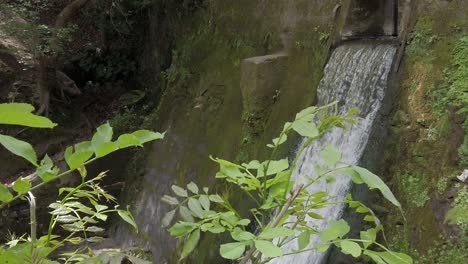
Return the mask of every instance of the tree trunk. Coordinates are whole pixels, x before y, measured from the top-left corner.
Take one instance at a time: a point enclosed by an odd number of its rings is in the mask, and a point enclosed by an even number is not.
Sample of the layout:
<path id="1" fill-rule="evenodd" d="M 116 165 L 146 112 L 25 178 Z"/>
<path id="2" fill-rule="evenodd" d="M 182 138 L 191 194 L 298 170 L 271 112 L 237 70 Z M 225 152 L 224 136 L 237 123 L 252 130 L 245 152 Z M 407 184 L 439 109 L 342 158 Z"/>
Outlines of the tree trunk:
<path id="1" fill-rule="evenodd" d="M 39 91 L 40 101 L 40 107 L 37 113 L 48 115 L 48 113 L 50 102 L 50 93 L 57 85 L 56 71 L 57 65 L 57 52 L 53 52 L 51 55 L 43 54 L 38 55 L 36 59 L 37 63 L 37 87 Z M 57 17 L 55 24 L 55 29 L 57 30 L 66 26 L 73 17 L 77 15 L 82 8 L 92 0 L 75 0 L 63 8 Z M 57 34 L 53 34 L 51 44 L 57 47 L 60 45 Z"/>

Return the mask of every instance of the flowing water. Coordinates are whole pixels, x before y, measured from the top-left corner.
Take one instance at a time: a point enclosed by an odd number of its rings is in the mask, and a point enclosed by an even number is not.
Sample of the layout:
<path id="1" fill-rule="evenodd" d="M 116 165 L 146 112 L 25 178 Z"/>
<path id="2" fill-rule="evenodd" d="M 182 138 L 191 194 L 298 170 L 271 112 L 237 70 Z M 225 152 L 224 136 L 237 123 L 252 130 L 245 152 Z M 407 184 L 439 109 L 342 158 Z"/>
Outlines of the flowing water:
<path id="1" fill-rule="evenodd" d="M 300 158 L 297 168 L 293 175 L 294 180 L 298 182 L 306 180 L 306 176 L 314 177 L 314 165 L 321 162 L 319 151 L 328 145 L 333 145 L 343 153 L 343 161 L 350 164 L 358 164 L 363 154 L 369 138 L 373 123 L 381 109 L 396 48 L 388 44 L 376 44 L 353 43 L 339 46 L 333 53 L 324 71 L 324 75 L 318 90 L 319 104 L 323 105 L 335 101 L 339 101 L 339 112 L 346 113 L 350 108 L 355 107 L 359 109 L 359 117 L 357 123 L 347 130 L 335 128 L 309 147 Z M 336 182 L 332 184 L 322 182 L 309 187 L 308 192 L 313 193 L 324 190 L 337 200 L 344 200 L 350 188 L 351 184 L 349 177 L 342 175 L 336 177 Z M 325 261 L 325 254 L 314 251 L 310 251 L 295 255 L 283 257 L 269 263 L 319 264 Z M 338 205 L 316 211 L 326 219 L 324 220 L 307 219 L 309 224 L 316 227 L 320 230 L 324 229 L 328 220 L 340 218 L 345 206 Z M 284 251 L 289 252 L 298 246 L 293 242 L 284 246 Z M 321 242 L 318 237 L 314 236 L 311 243 Z"/>

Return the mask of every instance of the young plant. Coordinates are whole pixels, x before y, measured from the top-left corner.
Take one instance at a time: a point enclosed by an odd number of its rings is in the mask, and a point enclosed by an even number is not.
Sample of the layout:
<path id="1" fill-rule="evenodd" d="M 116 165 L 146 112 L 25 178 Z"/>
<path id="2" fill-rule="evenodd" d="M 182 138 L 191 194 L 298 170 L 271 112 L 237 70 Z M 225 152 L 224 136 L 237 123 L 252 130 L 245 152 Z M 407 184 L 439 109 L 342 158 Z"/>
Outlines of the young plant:
<path id="1" fill-rule="evenodd" d="M 215 178 L 226 180 L 228 184 L 238 186 L 251 200 L 253 205 L 249 210 L 250 214 L 246 216 L 239 214 L 240 210 L 233 207 L 227 199 L 215 194 L 210 194 L 206 187 L 201 191 L 195 183 L 189 183 L 186 189 L 173 184 L 172 189 L 176 197 L 165 195 L 161 200 L 175 207 L 163 217 L 163 226 L 169 226 L 178 212 L 179 220 L 169 228 L 170 235 L 185 240 L 180 259 L 185 258 L 195 249 L 202 234 L 207 232 L 218 235 L 228 232 L 234 241 L 220 246 L 219 253 L 223 258 L 237 260 L 241 263 L 266 263 L 278 257 L 315 250 L 323 253 L 333 245 L 340 248 L 342 252 L 357 258 L 363 255 L 380 264 L 412 264 L 411 258 L 404 254 L 391 251 L 377 240 L 378 233 L 383 232 L 383 228 L 374 212 L 362 203 L 354 200 L 349 193 L 344 201 L 337 201 L 324 191 L 310 193 L 307 187 L 322 181 L 333 184 L 335 175 L 342 174 L 348 175 L 355 184 L 365 184 L 371 189 L 378 189 L 388 201 L 401 208 L 400 204 L 390 190 L 380 178 L 364 168 L 343 162 L 341 153 L 332 146 L 326 146 L 320 154 L 324 164 L 316 164 L 316 175 L 310 178 L 304 183 L 296 183 L 290 178 L 296 168 L 299 157 L 312 143 L 334 127 L 346 128 L 346 124 L 352 124 L 357 112 L 354 108 L 345 115 L 336 114 L 337 102 L 321 107 L 308 107 L 297 114 L 295 120 L 286 123 L 279 136 L 267 145 L 272 151 L 270 159 L 263 161 L 254 160 L 240 164 L 217 158 L 211 158 L 221 167 Z M 323 216 L 319 215 L 317 209 L 338 205 L 345 204 L 364 216 L 365 221 L 373 223 L 374 227 L 361 232 L 359 238 L 346 237 L 351 227 L 344 219 L 328 221 L 326 229 L 320 230 L 308 224 L 308 220 L 313 219 L 325 221 Z M 286 140 L 291 130 L 306 138 L 304 143 L 291 163 L 287 158 L 276 159 L 278 149 Z M 290 252 L 283 252 L 283 246 L 296 242 L 296 248 Z M 321 243 L 312 243 L 311 236 L 320 236 Z"/>
<path id="2" fill-rule="evenodd" d="M 113 128 L 108 123 L 99 127 L 90 141 L 85 141 L 69 147 L 65 150 L 64 157 L 69 169 L 62 172 L 46 154 L 39 163 L 36 153 L 30 144 L 10 136 L 0 134 L 0 144 L 12 153 L 23 158 L 36 167 L 36 174 L 40 179 L 40 183 L 33 185 L 33 178 L 18 178 L 12 185 L 13 193 L 5 184 L 0 183 L 0 210 L 15 200 L 27 198 L 30 204 L 31 233 L 29 238 L 20 237 L 12 240 L 4 247 L 0 246 L 0 259 L 10 263 L 58 263 L 47 258 L 58 249 L 68 243 L 79 245 L 77 251 L 61 254 L 65 263 L 90 261 L 92 263 L 105 259 L 114 261 L 125 258 L 135 263 L 147 263 L 130 254 L 124 252 L 112 250 L 102 251 L 99 255 L 94 253 L 88 244 L 101 241 L 102 237 L 98 236 L 105 231 L 98 225 L 106 221 L 110 213 L 116 213 L 125 221 L 137 229 L 134 219 L 129 210 L 120 210 L 115 198 L 102 189 L 99 184 L 106 173 L 102 173 L 92 179 L 87 179 L 86 165 L 117 150 L 135 146 L 141 147 L 144 143 L 164 138 L 164 134 L 143 130 L 121 135 L 113 142 Z M 59 195 L 64 197 L 48 206 L 52 209 L 47 235 L 36 239 L 36 199 L 32 192 L 49 183 L 75 171 L 81 175 L 81 183 L 76 187 L 64 187 L 59 189 Z M 32 114 L 33 106 L 20 103 L 0 104 L 0 124 L 17 125 L 40 128 L 52 128 L 57 125 L 46 118 Z M 65 231 L 70 233 L 64 239 L 55 234 L 55 230 L 58 225 Z M 108 204 L 101 203 L 103 199 L 114 205 L 111 209 Z"/>

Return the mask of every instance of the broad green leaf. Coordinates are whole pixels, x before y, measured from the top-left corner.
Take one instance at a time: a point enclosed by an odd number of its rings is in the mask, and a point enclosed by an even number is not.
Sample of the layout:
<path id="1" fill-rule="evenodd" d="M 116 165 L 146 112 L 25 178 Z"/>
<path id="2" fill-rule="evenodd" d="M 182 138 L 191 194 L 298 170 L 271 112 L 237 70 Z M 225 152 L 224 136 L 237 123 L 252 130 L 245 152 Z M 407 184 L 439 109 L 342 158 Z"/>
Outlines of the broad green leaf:
<path id="1" fill-rule="evenodd" d="M 162 219 L 162 227 L 164 228 L 168 226 L 169 226 L 173 219 L 175 215 L 176 209 L 172 210 L 166 213 L 164 217 Z"/>
<path id="2" fill-rule="evenodd" d="M 320 152 L 320 156 L 327 166 L 333 166 L 337 164 L 341 159 L 341 153 L 334 147 L 330 145 L 328 145 L 325 149 Z"/>
<path id="3" fill-rule="evenodd" d="M 114 142 L 105 142 L 101 145 L 100 145 L 96 152 L 96 157 L 103 157 L 119 149 L 118 145 Z"/>
<path id="4" fill-rule="evenodd" d="M 328 244 L 315 244 L 314 246 L 316 247 L 318 252 L 323 253 L 327 251 L 329 249 L 330 245 Z"/>
<path id="5" fill-rule="evenodd" d="M 98 205 L 94 205 L 95 208 L 97 212 L 100 212 L 104 210 L 108 209 L 108 206 L 104 205 L 96 204 Z"/>
<path id="6" fill-rule="evenodd" d="M 184 244 L 181 255 L 180 260 L 184 259 L 185 258 L 194 250 L 198 243 L 200 238 L 200 231 L 199 229 L 195 229 L 189 236 L 187 240 Z"/>
<path id="7" fill-rule="evenodd" d="M 13 199 L 13 195 L 10 192 L 6 186 L 0 183 L 0 201 L 5 202 L 7 202 Z"/>
<path id="8" fill-rule="evenodd" d="M 134 227 L 137 232 L 138 232 L 138 228 L 132 215 L 129 211 L 121 210 L 119 210 L 117 211 L 119 215 L 122 219 L 133 227 Z"/>
<path id="9" fill-rule="evenodd" d="M 386 184 L 382 181 L 380 177 L 374 174 L 367 170 L 367 169 L 356 166 L 354 166 L 354 168 L 359 174 L 362 180 L 367 184 L 370 189 L 374 189 L 375 188 L 379 189 L 385 198 L 392 203 L 398 207 L 401 207 L 401 205 L 395 197 L 391 191 Z"/>
<path id="10" fill-rule="evenodd" d="M 312 218 L 321 220 L 324 219 L 321 215 L 311 212 L 308 212 L 307 215 Z"/>
<path id="11" fill-rule="evenodd" d="M 172 185 L 171 187 L 173 191 L 177 196 L 184 197 L 188 197 L 188 194 L 186 190 L 176 185 Z"/>
<path id="12" fill-rule="evenodd" d="M 198 200 L 194 198 L 189 198 L 188 203 L 188 207 L 193 214 L 197 217 L 202 219 L 204 215 L 204 211 L 200 204 L 199 200 Z"/>
<path id="13" fill-rule="evenodd" d="M 370 242 L 363 242 L 364 248 L 366 248 L 376 240 L 376 236 L 377 232 L 376 229 L 372 228 L 365 231 L 360 231 L 360 236 L 361 240 L 366 240 Z"/>
<path id="14" fill-rule="evenodd" d="M 209 188 L 207 187 L 203 187 L 203 190 L 207 195 L 209 191 Z"/>
<path id="15" fill-rule="evenodd" d="M 344 240 L 339 243 L 340 248 L 341 246 L 341 251 L 346 254 L 349 254 L 356 258 L 360 256 L 362 252 L 361 248 L 358 243 L 352 241 Z"/>
<path id="16" fill-rule="evenodd" d="M 296 119 L 294 120 L 304 119 L 308 121 L 312 121 L 314 117 L 314 115 L 317 111 L 317 107 L 313 106 L 312 106 L 310 107 L 309 107 L 300 111 L 300 112 L 296 114 Z"/>
<path id="17" fill-rule="evenodd" d="M 239 241 L 246 241 L 253 240 L 255 237 L 255 235 L 249 232 L 243 230 L 239 228 L 236 228 L 232 233 L 231 231 L 231 236 L 234 240 Z"/>
<path id="18" fill-rule="evenodd" d="M 322 230 L 321 237 L 322 241 L 326 242 L 329 241 L 334 240 L 338 238 L 342 238 L 345 235 L 350 231 L 350 228 L 348 224 L 345 220 L 342 219 L 338 221 L 332 220 L 331 220 L 329 224 L 329 227 L 323 231 Z"/>
<path id="19" fill-rule="evenodd" d="M 8 150 L 12 153 L 25 159 L 31 163 L 35 166 L 38 167 L 36 154 L 34 150 L 30 144 L 24 141 L 19 140 L 13 137 L 0 134 L 0 144 L 2 145 Z"/>
<path id="20" fill-rule="evenodd" d="M 175 224 L 169 229 L 170 235 L 177 238 L 177 237 L 181 237 L 186 235 L 187 234 L 188 234 L 196 228 L 197 228 L 197 225 L 193 223 L 183 222 L 179 222 Z"/>
<path id="21" fill-rule="evenodd" d="M 97 128 L 97 132 L 93 135 L 91 142 L 91 144 L 95 152 L 97 153 L 99 149 L 103 144 L 107 142 L 111 142 L 113 133 L 112 127 L 108 124 L 110 123 L 105 123 Z"/>
<path id="22" fill-rule="evenodd" d="M 90 159 L 93 156 L 94 152 L 92 151 L 86 151 L 82 152 L 76 152 L 70 155 L 67 162 L 71 170 L 78 168 L 84 165 L 84 163 Z"/>
<path id="23" fill-rule="evenodd" d="M 199 198 L 200 203 L 205 210 L 210 210 L 210 201 L 208 195 L 201 195 Z"/>
<path id="24" fill-rule="evenodd" d="M 285 134 L 284 133 L 281 137 L 275 138 L 272 140 L 273 144 L 267 144 L 267 147 L 271 148 L 275 148 L 275 147 L 280 145 L 287 141 L 287 135 Z"/>
<path id="25" fill-rule="evenodd" d="M 259 236 L 260 239 L 271 239 L 280 237 L 284 237 L 289 236 L 294 234 L 294 231 L 288 228 L 282 227 L 278 227 L 276 228 L 268 228 L 263 231 Z"/>
<path id="26" fill-rule="evenodd" d="M 54 166 L 53 162 L 48 155 L 45 155 L 36 171 L 40 178 L 45 182 L 47 182 L 53 180 L 58 174 L 60 170 L 56 167 Z"/>
<path id="27" fill-rule="evenodd" d="M 278 257 L 283 255 L 282 249 L 274 245 L 271 241 L 261 240 L 254 240 L 255 246 L 264 256 L 272 258 Z"/>
<path id="28" fill-rule="evenodd" d="M 308 122 L 304 120 L 300 119 L 302 120 L 297 120 L 293 122 L 292 128 L 300 135 L 304 137 L 309 137 L 311 138 L 316 137 L 320 134 L 319 133 L 317 126 L 312 122 Z"/>
<path id="29" fill-rule="evenodd" d="M 16 180 L 13 185 L 13 190 L 20 194 L 24 194 L 28 192 L 31 188 L 32 187 L 31 183 L 28 179 L 22 178 L 20 178 Z"/>
<path id="30" fill-rule="evenodd" d="M 268 163 L 268 161 L 263 162 L 261 166 L 258 169 L 258 177 L 264 176 L 266 174 L 264 173 L 266 165 L 268 164 L 268 168 L 266 176 L 267 175 L 272 175 L 287 170 L 289 167 L 289 162 L 287 158 L 280 160 L 271 160 L 269 164 Z"/>
<path id="31" fill-rule="evenodd" d="M 236 243 L 232 243 L 222 244 L 220 247 L 220 254 L 223 258 L 230 259 L 232 260 L 237 259 L 242 256 L 245 251 L 245 243 L 241 242 L 234 242 Z"/>
<path id="32" fill-rule="evenodd" d="M 93 151 L 93 147 L 91 142 L 89 141 L 85 141 L 75 144 L 74 148 L 75 152 L 82 152 Z"/>
<path id="33" fill-rule="evenodd" d="M 179 204 L 179 200 L 178 202 L 177 198 L 171 196 L 165 195 L 161 198 L 161 201 L 166 203 L 170 205 L 177 205 Z"/>
<path id="34" fill-rule="evenodd" d="M 361 206 L 359 206 L 356 210 L 357 213 L 365 213 L 369 212 L 369 209 L 365 207 Z"/>
<path id="35" fill-rule="evenodd" d="M 347 169 L 341 170 L 343 173 L 351 177 L 352 181 L 357 184 L 363 184 L 364 182 L 361 178 L 361 177 L 358 172 L 357 173 L 354 169 L 350 168 L 351 169 Z"/>
<path id="36" fill-rule="evenodd" d="M 248 219 L 243 219 L 239 220 L 236 224 L 236 225 L 245 226 L 249 225 L 251 221 Z"/>
<path id="37" fill-rule="evenodd" d="M 387 251 L 383 252 L 379 252 L 370 250 L 366 250 L 365 249 L 364 254 L 370 257 L 379 264 L 381 263 L 384 264 L 412 264 L 413 260 L 407 255 L 402 253 Z"/>
<path id="38" fill-rule="evenodd" d="M 32 105 L 21 103 L 2 103 L 0 106 L 0 124 L 14 125 L 18 125 L 39 128 L 52 128 L 58 125 L 47 118 L 33 114 L 34 108 Z"/>
<path id="39" fill-rule="evenodd" d="M 224 203 L 224 200 L 220 197 L 222 196 L 216 195 L 209 195 L 209 199 L 213 202 L 218 203 Z"/>
<path id="40" fill-rule="evenodd" d="M 183 221 L 188 222 L 193 222 L 195 221 L 190 211 L 187 207 L 183 206 L 180 206 L 179 209 L 179 214 Z"/>
<path id="41" fill-rule="evenodd" d="M 140 142 L 140 144 L 143 144 L 147 142 L 165 138 L 164 137 L 164 133 L 153 132 L 148 130 L 139 130 L 132 133 Z"/>
<path id="42" fill-rule="evenodd" d="M 389 264 L 385 261 L 377 254 L 375 254 L 380 252 L 378 252 L 374 253 L 374 251 L 366 250 L 364 250 L 364 255 L 366 255 L 370 257 L 375 263 L 380 264 Z"/>
<path id="43" fill-rule="evenodd" d="M 191 182 L 188 184 L 187 185 L 187 189 L 191 191 L 192 193 L 197 194 L 198 194 L 199 190 L 198 186 L 195 183 Z"/>
<path id="44" fill-rule="evenodd" d="M 142 145 L 139 140 L 135 135 L 131 134 L 124 134 L 120 135 L 115 143 L 116 143 L 119 148 L 123 148 L 135 146 L 142 146 Z"/>
<path id="45" fill-rule="evenodd" d="M 298 250 L 301 250 L 306 248 L 310 243 L 310 238 L 311 234 L 310 234 L 309 230 L 305 230 L 297 237 L 298 243 Z"/>

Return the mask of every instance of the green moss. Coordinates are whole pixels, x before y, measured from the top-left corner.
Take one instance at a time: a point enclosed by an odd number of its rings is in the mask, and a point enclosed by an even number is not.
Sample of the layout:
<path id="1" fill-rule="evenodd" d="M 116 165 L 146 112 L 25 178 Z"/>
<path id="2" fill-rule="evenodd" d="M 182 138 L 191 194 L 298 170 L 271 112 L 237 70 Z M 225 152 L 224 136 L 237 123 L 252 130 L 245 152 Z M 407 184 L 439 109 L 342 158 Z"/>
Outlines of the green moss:
<path id="1" fill-rule="evenodd" d="M 414 176 L 406 174 L 402 176 L 402 182 L 403 182 L 402 186 L 404 190 L 403 191 L 406 195 L 408 201 L 417 207 L 423 207 L 429 199 L 428 192 L 427 184 L 422 177 L 418 176 Z"/>
<path id="2" fill-rule="evenodd" d="M 466 249 L 468 245 L 468 239 L 464 238 L 461 242 L 457 243 L 450 242 L 440 243 L 436 245 L 430 250 L 429 250 L 427 254 L 421 257 L 419 261 L 416 262 L 416 264 L 455 264 L 466 263 L 468 256 L 468 252 Z"/>

